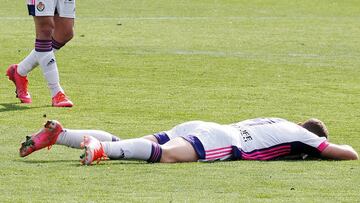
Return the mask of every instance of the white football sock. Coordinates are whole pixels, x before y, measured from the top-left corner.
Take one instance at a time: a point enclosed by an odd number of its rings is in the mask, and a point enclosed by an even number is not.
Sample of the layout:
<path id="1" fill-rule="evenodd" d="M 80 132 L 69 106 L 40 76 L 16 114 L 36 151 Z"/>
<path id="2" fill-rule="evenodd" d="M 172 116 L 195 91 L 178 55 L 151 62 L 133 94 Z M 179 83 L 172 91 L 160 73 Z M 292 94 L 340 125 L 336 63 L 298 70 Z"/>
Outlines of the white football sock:
<path id="1" fill-rule="evenodd" d="M 21 61 L 18 65 L 17 72 L 22 76 L 28 76 L 26 75 L 30 72 L 39 65 L 38 60 L 37 62 L 36 52 L 34 48 L 27 57 Z M 53 48 L 53 52 L 55 53 L 60 49 L 57 49 Z"/>
<path id="2" fill-rule="evenodd" d="M 117 141 L 121 140 L 117 137 L 107 132 L 99 130 L 80 130 L 64 129 L 62 133 L 61 132 L 57 139 L 56 144 L 60 145 L 64 145 L 70 147 L 80 149 L 80 143 L 84 141 L 84 137 L 85 135 L 94 137 L 95 138 L 102 142 L 109 141 L 107 142 Z"/>
<path id="3" fill-rule="evenodd" d="M 153 143 L 151 141 L 141 138 L 135 138 L 137 139 L 132 139 L 124 140 L 116 142 L 101 142 L 103 146 L 105 154 L 110 158 L 113 159 L 131 159 L 142 160 L 146 160 L 150 159 L 152 152 L 152 147 Z"/>
<path id="4" fill-rule="evenodd" d="M 52 97 L 54 97 L 59 91 L 64 92 L 60 85 L 59 80 L 59 74 L 57 64 L 55 58 L 54 51 L 49 51 L 51 52 L 36 52 L 37 59 L 42 69 L 43 74 L 48 83 L 48 86 L 51 92 Z"/>
<path id="5" fill-rule="evenodd" d="M 21 61 L 18 65 L 17 72 L 22 76 L 28 76 L 26 75 L 34 69 L 34 68 L 38 66 L 38 60 L 37 62 L 36 52 L 34 48 L 27 57 Z"/>

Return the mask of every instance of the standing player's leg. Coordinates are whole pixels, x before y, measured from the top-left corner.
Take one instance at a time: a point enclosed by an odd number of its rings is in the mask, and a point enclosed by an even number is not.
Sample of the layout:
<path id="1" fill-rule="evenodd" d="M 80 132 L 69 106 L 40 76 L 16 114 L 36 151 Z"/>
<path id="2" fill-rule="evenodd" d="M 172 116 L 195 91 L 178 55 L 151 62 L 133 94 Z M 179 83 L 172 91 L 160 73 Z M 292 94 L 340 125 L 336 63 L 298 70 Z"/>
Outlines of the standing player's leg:
<path id="1" fill-rule="evenodd" d="M 27 75 L 32 69 L 36 67 L 38 63 L 37 60 L 35 49 L 30 52 L 30 53 L 23 61 L 18 64 L 13 64 L 8 67 L 6 74 L 8 76 L 9 80 L 13 81 L 16 87 L 16 97 L 19 98 L 22 103 L 31 103 L 32 101 L 29 93 L 28 92 L 28 84 Z M 51 6 L 48 5 L 46 11 L 44 4 L 39 2 L 33 1 L 28 1 L 28 5 L 27 5 L 29 13 L 29 15 L 31 15 L 35 17 L 39 12 L 40 16 L 43 12 L 47 14 L 51 11 Z"/>
<path id="2" fill-rule="evenodd" d="M 72 39 L 74 33 L 73 31 L 75 15 L 75 1 L 71 1 L 58 0 L 56 3 L 56 7 L 55 14 L 53 18 L 54 22 L 54 27 L 52 35 L 52 47 L 54 52 L 58 50 L 62 47 L 69 41 Z M 59 74 L 57 68 L 55 69 L 51 69 L 43 70 L 44 75 L 48 81 L 48 86 L 51 92 L 52 98 L 52 105 L 56 107 L 72 107 L 73 103 L 68 99 L 60 85 L 59 78 Z"/>
<path id="3" fill-rule="evenodd" d="M 52 42 L 53 48 L 55 52 L 59 50 L 61 48 L 68 42 L 73 38 L 74 34 L 74 18 L 70 18 L 60 17 L 59 15 L 55 15 L 54 17 L 54 21 L 55 25 L 52 37 Z"/>
<path id="4" fill-rule="evenodd" d="M 52 43 L 53 51 L 56 52 L 63 47 L 66 43 L 70 41 L 73 37 L 74 32 L 73 31 L 74 23 L 74 19 L 70 18 L 64 18 L 60 17 L 56 14 L 54 17 L 54 22 L 55 24 L 52 39 Z M 33 49 L 17 66 L 17 72 L 20 76 L 25 77 L 36 67 L 39 65 L 37 61 L 35 49 Z"/>
<path id="5" fill-rule="evenodd" d="M 35 21 L 37 37 L 35 49 L 37 59 L 41 67 L 44 76 L 47 81 L 51 93 L 52 99 L 52 105 L 56 107 L 69 107 L 73 106 L 72 102 L 65 96 L 64 91 L 60 85 L 59 74 L 57 64 L 53 50 L 53 33 L 55 29 L 55 21 L 53 17 L 45 19 L 49 17 L 34 17 Z M 73 22 L 73 19 L 69 19 L 70 22 Z M 70 23 L 72 28 L 73 23 Z"/>
<path id="6" fill-rule="evenodd" d="M 64 18 L 60 17 L 56 14 L 54 17 L 54 22 L 55 24 L 52 39 L 52 43 L 53 51 L 56 52 L 64 46 L 68 42 L 73 38 L 74 33 L 73 29 L 74 25 L 74 19 L 72 18 Z M 18 74 L 24 77 L 26 77 L 33 69 L 39 65 L 37 61 L 35 49 L 33 49 L 27 57 L 18 64 L 17 70 Z"/>
<path id="7" fill-rule="evenodd" d="M 30 95 L 27 91 L 28 82 L 26 76 L 28 72 L 34 68 L 31 64 L 34 58 L 41 66 L 45 76 L 45 72 L 50 72 L 47 70 L 55 70 L 55 68 L 57 72 L 57 67 L 54 54 L 52 53 L 51 37 L 54 26 L 53 17 L 51 16 L 36 16 L 34 15 L 33 19 L 34 19 L 36 34 L 35 47 L 35 51 L 30 53 L 30 56 L 26 60 L 28 70 L 25 71 L 22 67 L 24 67 L 21 63 L 19 69 L 18 65 L 11 65 L 7 71 L 7 75 L 9 79 L 13 81 L 16 87 L 16 92 L 17 96 L 21 101 L 23 103 L 31 103 L 31 99 Z M 52 80 L 56 80 L 55 75 Z"/>
<path id="8" fill-rule="evenodd" d="M 55 25 L 53 17 L 34 17 L 36 32 L 35 54 L 38 62 L 40 65 L 44 76 L 48 83 L 49 88 L 53 98 L 58 91 L 62 92 L 63 91 L 60 85 L 59 80 L 59 76 L 57 64 L 55 56 L 53 51 L 52 44 L 52 35 Z"/>
<path id="9" fill-rule="evenodd" d="M 74 19 L 70 18 L 62 18 L 57 15 L 54 16 L 54 21 L 55 25 L 54 27 L 52 43 L 53 51 L 56 52 L 64 46 L 68 42 L 73 38 L 74 33 L 73 29 L 74 25 Z M 24 58 L 17 66 L 17 73 L 23 77 L 26 77 L 33 69 L 39 65 L 36 58 L 35 49 L 34 49 L 29 53 L 30 54 Z"/>
<path id="10" fill-rule="evenodd" d="M 60 122 L 53 120 L 47 121 L 43 128 L 39 131 L 31 136 L 27 136 L 25 141 L 21 145 L 20 152 L 20 156 L 24 157 L 30 154 L 35 151 L 39 150 L 46 147 L 50 148 L 54 144 L 66 146 L 79 149 L 81 148 L 81 143 L 86 135 L 94 137 L 100 141 L 107 141 L 111 142 L 121 140 L 116 136 L 104 131 L 98 130 L 82 130 L 64 129 Z"/>

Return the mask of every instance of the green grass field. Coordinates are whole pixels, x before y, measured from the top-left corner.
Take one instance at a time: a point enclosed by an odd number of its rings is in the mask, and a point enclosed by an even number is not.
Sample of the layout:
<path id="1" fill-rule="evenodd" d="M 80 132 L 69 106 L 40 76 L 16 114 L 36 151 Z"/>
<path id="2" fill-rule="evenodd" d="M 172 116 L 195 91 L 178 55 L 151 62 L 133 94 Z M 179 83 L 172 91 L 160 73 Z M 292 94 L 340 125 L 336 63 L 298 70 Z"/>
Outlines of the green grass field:
<path id="1" fill-rule="evenodd" d="M 32 18 L 28 16 L 24 1 L 0 0 L 0 77 L 0 202 L 271 202 L 355 202 L 360 200 L 360 161 L 272 161 L 268 162 L 248 161 L 205 163 L 167 164 L 149 164 L 139 161 L 107 161 L 88 167 L 78 164 L 81 151 L 56 145 L 49 151 L 45 149 L 25 158 L 19 158 L 18 149 L 25 135 L 36 132 L 46 119 L 58 119 L 66 128 L 91 129 L 102 129 L 118 135 L 123 138 L 130 138 L 168 129 L 181 122 L 198 119 L 227 123 L 255 117 L 276 116 L 299 122 L 312 116 L 323 120 L 328 126 L 332 142 L 351 145 L 360 152 L 360 2 L 355 0 L 302 0 L 298 1 L 276 0 L 251 1 L 235 0 L 156 0 L 89 0 L 77 2 L 76 36 L 69 44 L 56 54 L 59 68 L 62 86 L 75 104 L 72 109 L 52 108 L 50 95 L 40 69 L 36 69 L 29 75 L 30 89 L 34 102 L 30 105 L 21 105 L 15 97 L 13 84 L 4 76 L 8 64 L 20 62 L 34 46 L 34 29 Z"/>

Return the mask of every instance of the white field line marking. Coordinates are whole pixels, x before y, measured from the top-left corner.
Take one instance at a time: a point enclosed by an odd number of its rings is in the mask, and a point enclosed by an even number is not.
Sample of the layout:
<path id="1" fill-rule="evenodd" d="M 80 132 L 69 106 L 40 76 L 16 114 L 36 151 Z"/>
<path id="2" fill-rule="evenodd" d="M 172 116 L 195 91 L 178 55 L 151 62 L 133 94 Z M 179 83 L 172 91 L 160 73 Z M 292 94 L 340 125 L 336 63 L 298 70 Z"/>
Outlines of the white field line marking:
<path id="1" fill-rule="evenodd" d="M 241 52 L 233 51 L 217 51 L 195 50 L 178 50 L 158 51 L 152 50 L 154 51 L 142 51 L 138 50 L 140 51 L 127 52 L 129 53 L 139 55 L 149 55 L 160 54 L 181 55 L 202 55 L 206 56 L 223 57 L 230 57 L 251 58 L 256 58 L 261 57 L 265 58 L 276 57 L 284 57 L 303 58 L 314 58 L 327 57 L 315 54 L 290 53 L 286 54 L 254 54 Z"/>
<path id="2" fill-rule="evenodd" d="M 354 16 L 356 17 L 326 17 L 306 16 L 302 16 L 282 17 L 260 16 L 206 16 L 202 17 L 200 16 L 196 17 L 182 16 L 168 16 L 146 17 L 83 17 L 79 16 L 81 17 L 77 17 L 77 19 L 86 20 L 212 20 L 216 19 L 233 20 L 253 20 L 251 19 L 260 20 L 268 20 L 291 19 L 295 20 L 300 19 L 348 19 L 359 20 L 360 18 L 360 17 Z M 0 20 L 32 20 L 32 16 L 0 16 Z"/>
<path id="3" fill-rule="evenodd" d="M 298 60 L 308 60 L 315 59 L 315 61 L 310 61 L 303 64 L 307 67 L 311 67 L 315 66 L 322 67 L 328 67 L 334 65 L 329 61 L 318 60 L 321 59 L 332 58 L 332 55 L 305 54 L 301 53 L 267 54 L 249 53 L 234 51 L 217 51 L 195 50 L 168 50 L 162 51 L 154 50 L 150 51 L 142 50 L 138 50 L 136 51 L 128 51 L 122 52 L 127 54 L 143 56 L 150 55 L 173 55 L 196 56 L 218 57 L 225 58 L 236 58 L 248 60 L 252 60 L 265 62 L 277 60 L 278 64 L 299 64 Z M 339 58 L 353 58 L 358 59 L 358 57 L 348 55 L 344 55 Z"/>
<path id="4" fill-rule="evenodd" d="M 186 55 L 193 56 L 197 55 L 201 56 L 224 57 L 245 58 L 249 59 L 260 58 L 264 59 L 273 58 L 277 58 L 296 59 L 316 59 L 331 58 L 335 57 L 347 59 L 348 58 L 358 59 L 359 57 L 355 55 L 348 55 L 344 54 L 340 55 L 336 55 L 327 54 L 329 55 L 317 54 L 295 53 L 282 53 L 277 54 L 261 53 L 249 53 L 237 51 L 220 51 L 198 50 L 167 50 L 163 51 L 153 50 L 149 51 L 145 50 L 138 50 L 136 51 L 130 51 L 125 53 L 137 55 L 158 55 L 162 54 L 167 55 Z"/>

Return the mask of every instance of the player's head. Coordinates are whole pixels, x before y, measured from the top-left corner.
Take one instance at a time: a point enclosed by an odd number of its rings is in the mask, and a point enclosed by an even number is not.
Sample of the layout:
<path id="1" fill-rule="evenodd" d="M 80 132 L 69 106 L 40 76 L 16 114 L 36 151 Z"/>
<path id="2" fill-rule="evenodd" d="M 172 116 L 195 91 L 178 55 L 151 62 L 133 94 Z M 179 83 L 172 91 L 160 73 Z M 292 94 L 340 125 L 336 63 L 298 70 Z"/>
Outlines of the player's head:
<path id="1" fill-rule="evenodd" d="M 302 123 L 300 123 L 300 125 L 309 131 L 319 136 L 320 137 L 326 137 L 328 139 L 329 134 L 327 129 L 324 123 L 321 121 L 317 119 L 313 118 L 311 118 Z"/>

